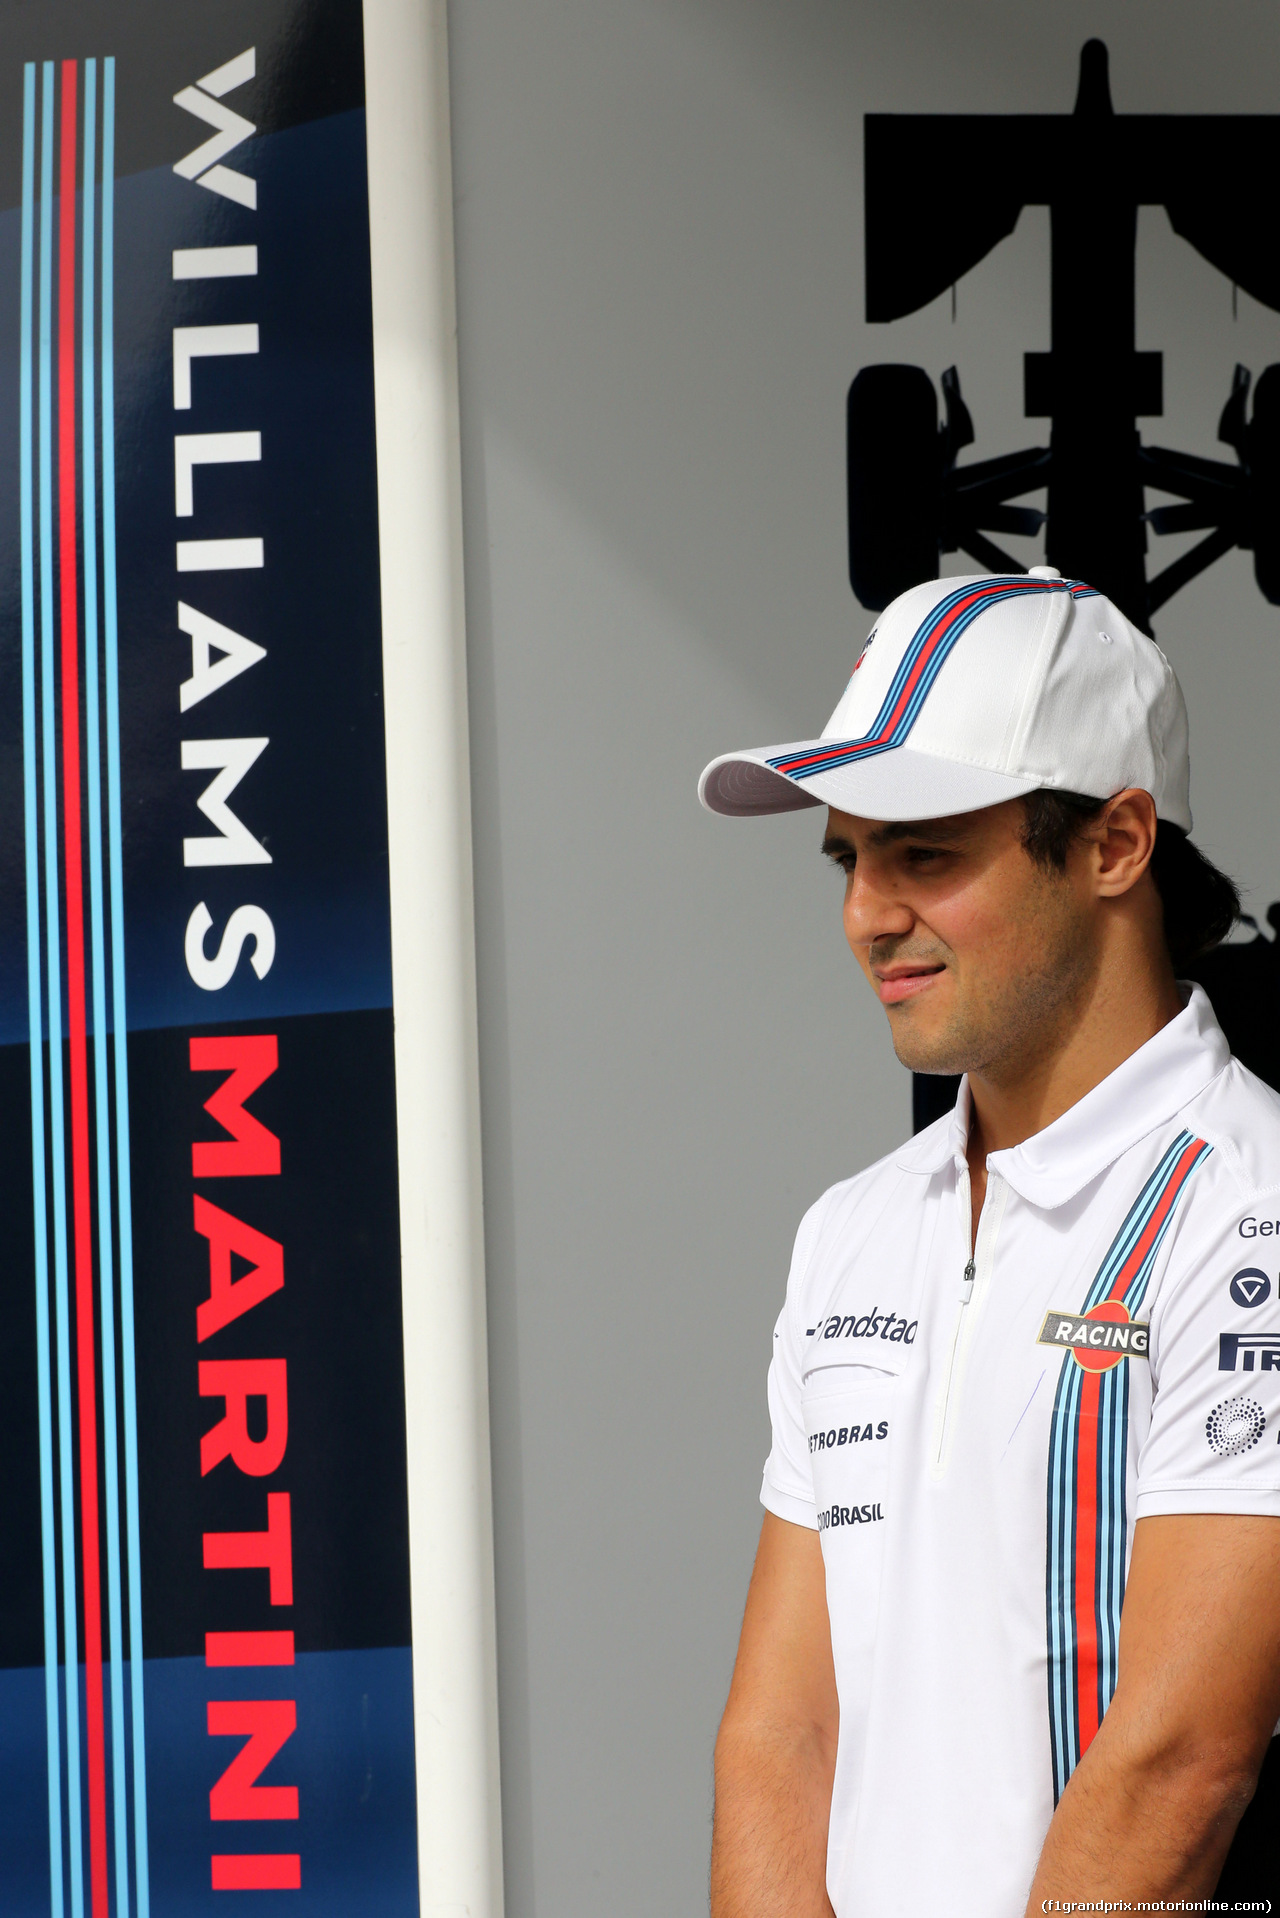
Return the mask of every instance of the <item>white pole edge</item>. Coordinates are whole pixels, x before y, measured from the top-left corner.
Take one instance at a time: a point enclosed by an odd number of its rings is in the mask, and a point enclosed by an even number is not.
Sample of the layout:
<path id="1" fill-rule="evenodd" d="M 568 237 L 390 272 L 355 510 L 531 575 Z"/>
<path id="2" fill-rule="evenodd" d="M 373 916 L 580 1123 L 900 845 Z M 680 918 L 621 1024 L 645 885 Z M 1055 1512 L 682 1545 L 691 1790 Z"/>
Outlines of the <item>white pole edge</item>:
<path id="1" fill-rule="evenodd" d="M 419 1877 L 423 1918 L 502 1918 L 501 1848 L 446 0 L 364 0 L 370 217 L 410 1511 Z"/>

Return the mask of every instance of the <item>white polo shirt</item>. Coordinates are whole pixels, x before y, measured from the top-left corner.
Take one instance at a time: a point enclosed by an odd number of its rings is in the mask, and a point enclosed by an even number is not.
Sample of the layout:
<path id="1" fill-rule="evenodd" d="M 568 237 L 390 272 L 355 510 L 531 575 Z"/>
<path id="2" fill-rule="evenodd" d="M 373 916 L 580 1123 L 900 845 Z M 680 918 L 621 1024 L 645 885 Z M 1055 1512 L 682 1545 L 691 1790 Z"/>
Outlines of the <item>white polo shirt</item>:
<path id="1" fill-rule="evenodd" d="M 992 1153 L 971 1273 L 965 1089 L 955 1111 L 877 1165 L 828 1191 L 801 1223 L 768 1380 L 773 1439 L 761 1498 L 770 1512 L 820 1531 L 841 1712 L 826 1882 L 837 1918 L 916 1918 L 935 1909 L 959 1918 L 1020 1918 L 1054 1805 L 1114 1692 L 1120 1611 L 1134 1522 L 1144 1515 L 1195 1512 L 1280 1514 L 1280 1099 L 1235 1060 L 1198 986 L 1182 1013 L 1060 1119 L 1015 1149 Z"/>

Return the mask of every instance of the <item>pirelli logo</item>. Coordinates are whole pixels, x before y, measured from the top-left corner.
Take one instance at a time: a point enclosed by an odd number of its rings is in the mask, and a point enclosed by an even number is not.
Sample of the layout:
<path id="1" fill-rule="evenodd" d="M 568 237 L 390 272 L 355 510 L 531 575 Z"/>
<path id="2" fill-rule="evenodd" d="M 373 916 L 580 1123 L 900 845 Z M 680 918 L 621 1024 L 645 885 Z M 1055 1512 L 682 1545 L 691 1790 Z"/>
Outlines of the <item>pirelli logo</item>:
<path id="1" fill-rule="evenodd" d="M 1037 1342 L 1069 1350 L 1085 1370 L 1105 1370 L 1130 1357 L 1148 1358 L 1149 1323 L 1130 1320 L 1126 1309 L 1119 1301 L 1106 1300 L 1083 1316 L 1052 1311 L 1047 1314 Z"/>
<path id="2" fill-rule="evenodd" d="M 1280 1332 L 1264 1333 L 1219 1334 L 1219 1369 L 1225 1371 L 1244 1370 L 1280 1371 Z"/>

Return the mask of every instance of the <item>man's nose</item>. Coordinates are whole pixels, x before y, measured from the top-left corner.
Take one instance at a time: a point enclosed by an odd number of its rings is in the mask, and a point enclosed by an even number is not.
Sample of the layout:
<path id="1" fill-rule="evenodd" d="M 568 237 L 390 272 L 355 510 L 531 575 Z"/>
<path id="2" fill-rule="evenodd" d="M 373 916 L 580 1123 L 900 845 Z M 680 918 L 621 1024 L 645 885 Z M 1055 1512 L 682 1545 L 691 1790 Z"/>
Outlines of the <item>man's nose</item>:
<path id="1" fill-rule="evenodd" d="M 844 908 L 844 929 L 850 947 L 870 946 L 878 938 L 902 938 L 911 932 L 915 923 L 914 913 L 907 903 L 878 884 L 874 870 L 868 870 L 866 863 L 860 862 L 853 874 L 846 893 Z"/>

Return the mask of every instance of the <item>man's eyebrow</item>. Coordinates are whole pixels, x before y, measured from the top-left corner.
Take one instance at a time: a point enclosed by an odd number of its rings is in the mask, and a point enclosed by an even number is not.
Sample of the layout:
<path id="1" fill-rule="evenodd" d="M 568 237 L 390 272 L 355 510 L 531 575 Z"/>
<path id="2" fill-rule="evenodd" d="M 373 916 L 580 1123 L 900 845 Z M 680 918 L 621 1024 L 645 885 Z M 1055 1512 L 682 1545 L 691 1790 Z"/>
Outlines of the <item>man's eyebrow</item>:
<path id="1" fill-rule="evenodd" d="M 888 822 L 874 829 L 868 837 L 868 847 L 877 848 L 904 840 L 954 843 L 964 830 L 953 817 L 912 821 Z"/>
<path id="2" fill-rule="evenodd" d="M 953 817 L 930 820 L 887 822 L 875 828 L 867 837 L 867 849 L 877 849 L 903 840 L 924 841 L 935 843 L 954 843 L 964 830 Z M 823 840 L 821 851 L 826 857 L 856 856 L 856 846 L 842 834 L 830 833 Z"/>

